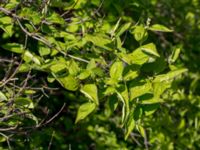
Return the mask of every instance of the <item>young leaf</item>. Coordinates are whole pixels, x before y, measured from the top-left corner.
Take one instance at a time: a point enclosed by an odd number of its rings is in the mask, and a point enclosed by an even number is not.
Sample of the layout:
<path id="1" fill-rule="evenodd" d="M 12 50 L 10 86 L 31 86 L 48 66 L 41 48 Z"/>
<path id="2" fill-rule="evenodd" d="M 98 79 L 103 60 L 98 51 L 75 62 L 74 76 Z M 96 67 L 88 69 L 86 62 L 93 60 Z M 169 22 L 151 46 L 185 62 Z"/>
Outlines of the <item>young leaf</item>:
<path id="1" fill-rule="evenodd" d="M 167 32 L 172 32 L 174 31 L 168 28 L 163 25 L 157 24 L 152 25 L 149 29 L 149 30 L 154 31 Z"/>
<path id="2" fill-rule="evenodd" d="M 79 107 L 78 111 L 75 123 L 79 122 L 79 121 L 84 119 L 85 118 L 91 113 L 95 110 L 96 106 L 95 103 L 92 103 L 88 102 L 83 104 Z"/>
<path id="3" fill-rule="evenodd" d="M 98 93 L 97 86 L 94 84 L 87 84 L 83 86 L 80 91 L 87 97 L 97 105 L 99 104 L 98 97 Z"/>
<path id="4" fill-rule="evenodd" d="M 110 76 L 112 79 L 121 80 L 122 78 L 123 68 L 124 70 L 123 62 L 119 61 L 115 62 L 114 62 L 111 67 L 110 70 Z"/>

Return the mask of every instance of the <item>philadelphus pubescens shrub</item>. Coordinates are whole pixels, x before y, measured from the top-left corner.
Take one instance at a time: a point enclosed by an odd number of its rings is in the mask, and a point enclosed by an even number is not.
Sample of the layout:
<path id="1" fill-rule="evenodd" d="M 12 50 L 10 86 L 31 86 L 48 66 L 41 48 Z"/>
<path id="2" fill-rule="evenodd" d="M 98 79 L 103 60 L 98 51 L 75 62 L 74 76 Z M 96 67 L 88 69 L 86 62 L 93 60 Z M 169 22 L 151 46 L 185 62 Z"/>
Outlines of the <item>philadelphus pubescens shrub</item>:
<path id="1" fill-rule="evenodd" d="M 172 30 L 160 24 L 152 24 L 149 18 L 146 23 L 132 20 L 124 17 L 115 19 L 116 21 L 109 20 L 109 16 L 103 16 L 100 11 L 102 4 L 97 1 L 89 3 L 81 0 L 76 3 L 73 1 L 68 2 L 56 1 L 26 1 L 10 0 L 9 2 L 5 2 L 0 5 L 1 51 L 0 55 L 3 62 L 4 69 L 0 74 L 0 114 L 1 118 L 0 129 L 3 138 L 9 142 L 7 135 L 11 135 L 18 131 L 24 132 L 31 128 L 39 128 L 47 124 L 51 121 L 42 122 L 34 110 L 38 109 L 39 105 L 38 94 L 45 96 L 51 97 L 51 93 L 47 95 L 44 90 L 51 90 L 58 88 L 62 89 L 76 98 L 81 99 L 76 108 L 77 113 L 74 123 L 78 124 L 94 114 L 98 111 L 105 111 L 108 118 L 115 112 L 121 117 L 120 125 L 124 130 L 126 140 L 132 131 L 136 130 L 145 138 L 146 132 L 143 126 L 143 118 L 147 117 L 155 112 L 161 103 L 163 103 L 162 94 L 170 87 L 174 79 L 188 70 L 186 69 L 173 66 L 180 52 L 180 48 L 175 49 L 175 51 L 170 57 L 171 63 L 169 67 L 161 49 L 157 49 L 158 46 L 148 39 L 148 35 L 157 32 L 173 32 Z M 90 8 L 83 10 L 83 6 Z"/>

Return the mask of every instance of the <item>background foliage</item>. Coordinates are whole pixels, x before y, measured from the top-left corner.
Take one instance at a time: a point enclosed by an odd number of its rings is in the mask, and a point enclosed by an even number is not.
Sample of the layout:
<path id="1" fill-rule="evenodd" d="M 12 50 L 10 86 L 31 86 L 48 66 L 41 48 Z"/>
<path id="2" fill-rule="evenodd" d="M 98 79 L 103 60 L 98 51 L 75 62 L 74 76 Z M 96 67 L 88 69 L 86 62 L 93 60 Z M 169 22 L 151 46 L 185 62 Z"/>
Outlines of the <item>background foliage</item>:
<path id="1" fill-rule="evenodd" d="M 107 1 L 93 0 L 70 0 L 66 1 L 58 0 L 23 0 L 6 0 L 0 2 L 0 109 L 0 149 L 126 149 L 200 149 L 199 123 L 200 111 L 199 94 L 200 86 L 199 81 L 200 51 L 198 42 L 200 38 L 198 33 L 200 29 L 199 18 L 200 5 L 198 0 L 179 0 L 175 1 L 153 0 L 111 0 Z"/>

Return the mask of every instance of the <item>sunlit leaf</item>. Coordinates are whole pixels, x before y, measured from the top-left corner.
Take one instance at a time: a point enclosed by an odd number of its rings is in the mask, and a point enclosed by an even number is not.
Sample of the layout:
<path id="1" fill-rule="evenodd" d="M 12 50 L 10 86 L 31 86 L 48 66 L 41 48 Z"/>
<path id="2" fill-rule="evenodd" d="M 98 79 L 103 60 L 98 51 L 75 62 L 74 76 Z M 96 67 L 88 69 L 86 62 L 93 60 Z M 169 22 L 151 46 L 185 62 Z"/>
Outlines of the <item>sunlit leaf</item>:
<path id="1" fill-rule="evenodd" d="M 124 67 L 122 62 L 120 61 L 116 61 L 118 62 L 114 62 L 111 67 L 110 70 L 110 77 L 117 80 L 121 80 L 122 79 L 122 75 Z"/>
<path id="2" fill-rule="evenodd" d="M 157 82 L 168 81 L 184 73 L 188 71 L 188 69 L 184 68 L 183 69 L 179 69 L 171 71 L 166 74 L 156 76 L 156 79 L 155 77 L 154 82 Z"/>
<path id="3" fill-rule="evenodd" d="M 166 32 L 172 32 L 174 31 L 168 28 L 163 25 L 157 24 L 152 25 L 149 29 L 149 30 L 155 31 Z"/>
<path id="4" fill-rule="evenodd" d="M 98 97 L 98 93 L 97 86 L 94 84 L 87 84 L 83 86 L 80 91 L 87 97 L 96 104 L 98 105 L 99 104 Z"/>
<path id="5" fill-rule="evenodd" d="M 143 51 L 148 54 L 158 57 L 160 57 L 160 56 L 157 51 L 156 48 L 155 44 L 151 43 L 150 43 L 148 44 L 147 44 L 141 47 L 142 51 Z"/>
<path id="6" fill-rule="evenodd" d="M 79 85 L 79 83 L 77 79 L 72 76 L 68 75 L 70 76 L 60 77 L 56 77 L 56 78 L 61 85 L 68 90 L 72 91 L 76 91 L 78 89 Z"/>
<path id="7" fill-rule="evenodd" d="M 147 93 L 151 93 L 152 86 L 151 83 L 147 82 L 148 83 L 140 83 L 131 85 L 130 90 L 130 100 L 132 100 Z"/>
<path id="8" fill-rule="evenodd" d="M 93 103 L 87 102 L 89 103 L 85 103 L 80 106 L 78 110 L 76 119 L 75 123 L 79 122 L 79 121 L 84 119 L 85 118 L 91 113 L 95 110 L 96 106 L 95 103 Z"/>

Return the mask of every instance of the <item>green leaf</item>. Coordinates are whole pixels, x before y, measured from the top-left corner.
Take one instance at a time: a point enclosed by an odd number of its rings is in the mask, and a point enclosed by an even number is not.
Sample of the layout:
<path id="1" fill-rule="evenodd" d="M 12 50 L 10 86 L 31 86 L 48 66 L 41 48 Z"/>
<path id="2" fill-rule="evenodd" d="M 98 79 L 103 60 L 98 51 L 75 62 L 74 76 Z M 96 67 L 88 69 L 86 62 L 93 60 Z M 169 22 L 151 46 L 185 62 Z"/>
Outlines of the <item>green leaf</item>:
<path id="1" fill-rule="evenodd" d="M 117 37 L 121 36 L 124 32 L 130 28 L 131 24 L 132 23 L 127 23 L 123 25 L 118 29 L 118 30 L 116 34 L 116 38 Z"/>
<path id="2" fill-rule="evenodd" d="M 159 104 L 151 104 L 147 105 L 143 105 L 142 108 L 146 116 L 152 115 L 158 108 L 159 106 Z"/>
<path id="3" fill-rule="evenodd" d="M 117 95 L 120 100 L 121 100 L 123 104 L 122 109 L 122 125 L 124 125 L 125 121 L 126 123 L 127 117 L 128 117 L 130 112 L 129 103 L 129 94 L 127 86 L 123 85 L 122 85 L 117 89 L 116 93 L 117 91 Z"/>
<path id="4" fill-rule="evenodd" d="M 133 32 L 132 32 L 134 36 L 134 39 L 135 37 L 136 41 L 141 42 L 145 41 L 147 39 L 148 35 L 147 31 L 146 30 L 143 26 L 136 26 Z"/>
<path id="5" fill-rule="evenodd" d="M 90 70 L 96 68 L 96 63 L 94 59 L 91 59 L 87 66 L 87 70 Z"/>
<path id="6" fill-rule="evenodd" d="M 51 49 L 47 47 L 41 46 L 39 46 L 39 52 L 40 56 L 45 56 L 50 54 L 51 53 Z"/>
<path id="7" fill-rule="evenodd" d="M 128 137 L 134 128 L 135 126 L 135 121 L 133 117 L 133 112 L 131 113 L 130 114 L 128 118 L 128 120 L 126 124 L 125 133 L 125 139 L 126 141 Z"/>
<path id="8" fill-rule="evenodd" d="M 69 64 L 69 65 L 68 69 L 70 74 L 75 76 L 76 75 L 80 72 L 80 69 L 77 63 L 73 60 L 71 60 Z"/>
<path id="9" fill-rule="evenodd" d="M 129 89 L 130 91 L 130 100 L 132 100 L 138 97 L 148 93 L 151 93 L 152 86 L 150 82 L 145 82 L 147 83 L 133 83 Z"/>
<path id="10" fill-rule="evenodd" d="M 0 25 L 1 30 L 2 29 L 11 37 L 13 33 L 13 25 L 12 24 L 10 25 Z"/>
<path id="11" fill-rule="evenodd" d="M 149 30 L 154 31 L 167 32 L 172 32 L 174 31 L 168 28 L 163 25 L 157 24 L 152 25 L 149 29 Z"/>
<path id="12" fill-rule="evenodd" d="M 162 95 L 164 91 L 168 88 L 170 88 L 171 84 L 171 82 L 165 81 L 161 82 L 154 82 L 153 85 L 154 97 L 155 99 L 159 99 L 161 95 L 161 93 Z"/>
<path id="13" fill-rule="evenodd" d="M 141 47 L 142 51 L 148 54 L 158 57 L 160 57 L 160 56 L 157 51 L 156 48 L 155 44 L 151 43 L 147 44 Z"/>
<path id="14" fill-rule="evenodd" d="M 156 79 L 155 77 L 154 82 L 160 82 L 172 80 L 174 78 L 188 71 L 188 69 L 184 68 L 183 69 L 179 69 L 171 71 L 166 74 L 164 74 L 156 76 Z"/>
<path id="15" fill-rule="evenodd" d="M 49 22 L 57 24 L 63 24 L 66 22 L 64 20 L 60 15 L 55 12 L 54 12 L 49 15 L 51 16 L 49 16 L 45 19 Z"/>
<path id="16" fill-rule="evenodd" d="M 141 65 L 145 63 L 149 60 L 149 56 L 142 51 L 141 48 L 138 48 L 131 53 L 124 57 L 127 57 L 124 59 L 128 59 L 129 63 L 130 64 L 134 64 Z"/>
<path id="17" fill-rule="evenodd" d="M 22 17 L 27 18 L 33 22 L 35 24 L 39 24 L 41 20 L 41 16 L 42 17 L 39 13 L 39 12 L 32 9 L 31 8 L 23 7 L 20 14 L 19 13 L 20 17 Z"/>
<path id="18" fill-rule="evenodd" d="M 77 79 L 76 79 L 72 76 L 71 75 L 63 77 L 59 77 L 59 78 L 55 76 L 55 73 L 54 76 L 59 83 L 66 89 L 72 91 L 76 91 L 78 89 L 79 85 L 79 83 Z"/>
<path id="19" fill-rule="evenodd" d="M 87 70 L 85 70 L 79 74 L 78 77 L 80 80 L 83 80 L 87 78 L 91 75 L 91 72 Z"/>
<path id="20" fill-rule="evenodd" d="M 7 100 L 7 98 L 4 93 L 3 94 L 0 90 L 0 101 L 2 101 Z"/>
<path id="21" fill-rule="evenodd" d="M 25 63 L 26 64 L 21 64 L 19 67 L 19 68 L 18 72 L 27 72 L 31 69 L 32 69 L 30 65 Z"/>
<path id="22" fill-rule="evenodd" d="M 110 86 L 107 88 L 106 89 L 104 93 L 104 95 L 111 95 L 115 93 L 116 91 L 116 89 L 114 87 Z"/>
<path id="23" fill-rule="evenodd" d="M 85 103 L 83 104 L 79 107 L 76 119 L 75 123 L 79 122 L 79 121 L 84 119 L 85 118 L 91 113 L 95 110 L 96 106 L 95 103 L 93 103 L 87 102 L 89 103 Z"/>
<path id="24" fill-rule="evenodd" d="M 3 48 L 10 51 L 17 53 L 19 53 L 19 54 L 24 52 L 23 45 L 16 43 L 7 43 L 1 46 L 3 47 Z"/>
<path id="25" fill-rule="evenodd" d="M 122 78 L 123 68 L 124 70 L 123 62 L 119 61 L 117 61 L 113 63 L 110 69 L 110 76 L 112 79 L 121 80 Z"/>
<path id="26" fill-rule="evenodd" d="M 98 93 L 97 86 L 94 84 L 87 84 L 83 86 L 80 91 L 87 97 L 97 105 L 99 104 L 98 97 Z"/>
<path id="27" fill-rule="evenodd" d="M 99 47 L 106 48 L 104 49 L 112 50 L 109 46 L 108 48 L 108 44 L 110 44 L 112 42 L 111 39 L 108 39 L 110 38 L 103 34 L 89 35 L 89 34 L 85 36 L 85 40 L 88 41 L 92 42 L 93 44 Z"/>
<path id="28" fill-rule="evenodd" d="M 42 65 L 41 64 L 39 57 L 36 55 L 27 50 L 26 50 L 24 54 L 23 60 L 24 59 L 27 63 L 32 62 L 33 62 L 38 65 Z"/>
<path id="29" fill-rule="evenodd" d="M 61 62 L 59 62 L 55 64 L 50 67 L 50 70 L 54 73 L 58 73 L 62 71 L 66 70 L 67 67 L 65 63 Z"/>
<path id="30" fill-rule="evenodd" d="M 3 16 L 5 17 L 1 17 L 0 22 L 0 24 L 11 24 L 12 22 L 12 18 L 8 16 Z"/>
<path id="31" fill-rule="evenodd" d="M 146 137 L 145 129 L 140 125 L 136 126 L 139 128 L 137 128 L 140 134 L 144 137 Z"/>
<path id="32" fill-rule="evenodd" d="M 181 51 L 181 47 L 176 47 L 173 51 L 171 57 L 169 59 L 171 63 L 174 63 L 178 58 Z"/>
<path id="33" fill-rule="evenodd" d="M 123 77 L 125 81 L 129 81 L 134 79 L 139 76 L 139 72 L 138 71 L 128 70 L 130 71 L 123 76 L 125 77 Z"/>
<path id="34" fill-rule="evenodd" d="M 15 99 L 15 104 L 19 106 L 20 107 L 26 107 L 31 109 L 34 108 L 34 105 L 31 99 L 29 98 L 20 97 Z"/>

